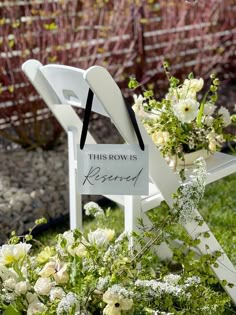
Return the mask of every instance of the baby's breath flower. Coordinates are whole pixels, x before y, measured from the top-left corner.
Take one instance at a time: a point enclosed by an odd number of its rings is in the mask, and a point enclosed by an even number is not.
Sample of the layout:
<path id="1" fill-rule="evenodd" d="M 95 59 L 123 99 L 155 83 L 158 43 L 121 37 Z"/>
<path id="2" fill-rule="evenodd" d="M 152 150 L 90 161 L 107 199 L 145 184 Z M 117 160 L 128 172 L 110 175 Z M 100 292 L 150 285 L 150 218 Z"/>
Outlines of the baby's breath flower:
<path id="1" fill-rule="evenodd" d="M 104 212 L 103 210 L 97 203 L 93 202 L 89 202 L 84 205 L 85 214 L 88 216 L 92 216 L 96 217 L 100 216 L 104 216 Z"/>
<path id="2" fill-rule="evenodd" d="M 78 311 L 79 304 L 79 300 L 77 295 L 71 292 L 69 292 L 66 296 L 62 298 L 62 299 L 59 303 L 57 307 L 56 314 L 59 315 L 69 314 L 74 307 L 75 311 Z"/>

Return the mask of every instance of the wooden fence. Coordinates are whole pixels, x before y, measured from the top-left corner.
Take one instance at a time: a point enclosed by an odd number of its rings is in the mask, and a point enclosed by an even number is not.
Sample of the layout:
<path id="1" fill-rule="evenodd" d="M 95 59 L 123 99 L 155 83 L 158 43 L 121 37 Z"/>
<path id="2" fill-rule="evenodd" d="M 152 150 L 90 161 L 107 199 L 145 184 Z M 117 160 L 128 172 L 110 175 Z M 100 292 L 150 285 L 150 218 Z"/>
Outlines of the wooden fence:
<path id="1" fill-rule="evenodd" d="M 125 0 L 115 1 L 91 0 L 82 1 L 76 0 L 71 1 L 67 0 L 33 0 L 15 1 L 1 1 L 0 8 L 0 128 L 15 127 L 39 119 L 47 118 L 49 114 L 39 97 L 21 71 L 21 64 L 28 59 L 33 58 L 40 60 L 43 64 L 50 63 L 60 63 L 79 67 L 85 69 L 94 64 L 105 66 L 111 73 L 126 94 L 127 78 L 131 75 L 135 75 L 139 81 L 157 83 L 159 87 L 164 87 L 164 78 L 161 64 L 164 59 L 169 60 L 175 75 L 182 76 L 191 71 L 206 78 L 212 70 L 218 71 L 221 77 L 228 78 L 233 75 L 236 68 L 236 4 L 234 0 L 199 0 L 196 6 L 187 5 L 184 0 L 174 1 L 159 0 L 157 5 L 151 1 L 133 1 Z"/>

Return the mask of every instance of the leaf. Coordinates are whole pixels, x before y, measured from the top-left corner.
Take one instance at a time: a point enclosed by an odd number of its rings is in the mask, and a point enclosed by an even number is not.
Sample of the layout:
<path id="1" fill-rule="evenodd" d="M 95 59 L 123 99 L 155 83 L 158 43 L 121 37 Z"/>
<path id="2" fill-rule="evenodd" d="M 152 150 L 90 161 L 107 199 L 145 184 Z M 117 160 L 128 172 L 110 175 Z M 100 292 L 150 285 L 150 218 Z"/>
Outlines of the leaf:
<path id="1" fill-rule="evenodd" d="M 13 305 L 11 304 L 10 304 L 3 313 L 3 315 L 21 315 L 22 313 L 15 309 Z"/>

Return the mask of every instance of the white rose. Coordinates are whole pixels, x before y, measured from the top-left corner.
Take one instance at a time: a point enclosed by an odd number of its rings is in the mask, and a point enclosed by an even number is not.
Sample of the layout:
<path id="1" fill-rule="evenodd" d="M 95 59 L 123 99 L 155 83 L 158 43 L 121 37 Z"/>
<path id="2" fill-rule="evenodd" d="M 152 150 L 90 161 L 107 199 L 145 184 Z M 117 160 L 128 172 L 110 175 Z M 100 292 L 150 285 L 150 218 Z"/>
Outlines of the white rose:
<path id="1" fill-rule="evenodd" d="M 213 104 L 209 102 L 207 102 L 204 106 L 204 114 L 207 116 L 211 116 L 214 112 L 216 108 L 217 107 Z"/>
<path id="2" fill-rule="evenodd" d="M 28 283 L 25 281 L 21 281 L 17 283 L 15 287 L 15 291 L 17 295 L 26 294 L 26 293 L 28 289 Z"/>
<path id="3" fill-rule="evenodd" d="M 50 301 L 52 302 L 56 299 L 57 299 L 61 300 L 65 295 L 65 293 L 61 287 L 53 287 L 50 292 Z"/>
<path id="4" fill-rule="evenodd" d="M 69 278 L 69 276 L 67 272 L 67 265 L 65 264 L 63 265 L 58 265 L 58 270 L 57 272 L 53 274 L 53 276 L 55 280 L 58 284 L 63 283 L 64 283 L 68 282 Z"/>
<path id="5" fill-rule="evenodd" d="M 215 119 L 211 116 L 207 116 L 204 118 L 204 122 L 209 128 L 211 126 L 214 120 Z"/>
<path id="6" fill-rule="evenodd" d="M 184 88 L 188 91 L 192 92 L 196 92 L 196 93 L 200 91 L 203 87 L 204 83 L 204 81 L 201 77 L 200 79 L 185 79 L 183 84 L 183 88 Z"/>
<path id="7" fill-rule="evenodd" d="M 218 114 L 222 116 L 223 122 L 225 127 L 231 124 L 231 119 L 229 111 L 224 107 L 221 106 L 221 107 L 218 112 Z"/>
<path id="8" fill-rule="evenodd" d="M 27 292 L 26 297 L 27 300 L 29 304 L 33 303 L 34 301 L 38 301 L 38 299 L 37 295 L 30 292 Z"/>
<path id="9" fill-rule="evenodd" d="M 35 284 L 34 287 L 35 292 L 40 295 L 48 295 L 53 285 L 53 284 L 49 278 L 44 278 L 42 277 L 38 279 Z"/>
<path id="10" fill-rule="evenodd" d="M 56 272 L 55 268 L 56 270 L 56 266 L 55 262 L 51 262 L 53 261 L 46 263 L 42 269 L 39 273 L 40 276 L 43 277 L 49 277 L 55 273 Z"/>
<path id="11" fill-rule="evenodd" d="M 81 257 L 85 256 L 87 252 L 86 247 L 84 244 L 79 244 L 79 245 L 73 248 L 73 246 L 69 246 L 67 249 L 67 251 L 68 251 L 70 255 L 74 257 L 76 255 L 80 257 Z"/>
<path id="12" fill-rule="evenodd" d="M 35 301 L 30 304 L 29 305 L 27 311 L 27 315 L 35 315 L 37 313 L 42 313 L 46 308 L 44 304 L 38 301 Z"/>
<path id="13" fill-rule="evenodd" d="M 97 230 L 93 231 L 88 234 L 88 239 L 91 244 L 95 244 L 99 246 L 102 246 L 107 244 L 107 243 L 113 239 L 115 233 L 114 230 L 108 229 L 104 229 L 98 228 Z"/>
<path id="14" fill-rule="evenodd" d="M 73 231 L 70 230 L 63 233 L 63 238 L 67 241 L 67 245 L 72 245 L 75 241 Z"/>
<path id="15" fill-rule="evenodd" d="M 4 288 L 8 290 L 12 290 L 14 289 L 16 284 L 16 280 L 14 278 L 10 278 L 6 280 L 3 282 L 3 284 Z"/>

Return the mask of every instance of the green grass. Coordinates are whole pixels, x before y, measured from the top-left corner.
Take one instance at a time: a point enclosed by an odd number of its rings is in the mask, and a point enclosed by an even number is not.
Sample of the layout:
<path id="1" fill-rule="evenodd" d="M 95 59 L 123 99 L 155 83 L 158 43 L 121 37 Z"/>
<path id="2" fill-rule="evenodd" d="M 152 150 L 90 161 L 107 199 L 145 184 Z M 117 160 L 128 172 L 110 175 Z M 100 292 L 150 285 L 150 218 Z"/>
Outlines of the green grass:
<path id="1" fill-rule="evenodd" d="M 201 203 L 199 209 L 205 220 L 223 248 L 235 265 L 236 263 L 236 174 L 227 177 L 211 184 L 207 185 L 204 198 Z M 64 220 L 56 226 L 36 236 L 41 242 L 47 244 L 53 240 L 58 233 L 62 233 L 69 229 L 69 220 Z M 110 228 L 114 228 L 118 233 L 123 229 L 124 215 L 122 210 L 114 206 L 111 210 L 111 219 Z M 84 231 L 87 232 L 96 227 L 96 221 L 86 218 L 84 219 Z M 160 211 L 159 214 L 164 213 L 158 208 L 153 211 Z"/>

